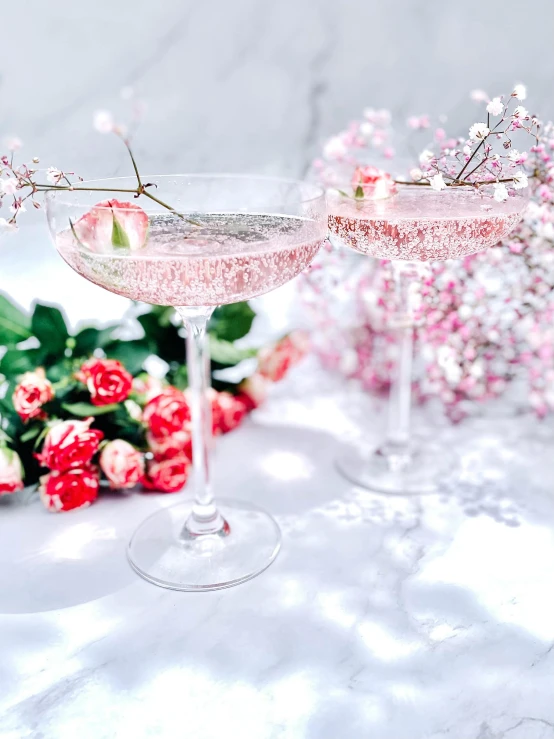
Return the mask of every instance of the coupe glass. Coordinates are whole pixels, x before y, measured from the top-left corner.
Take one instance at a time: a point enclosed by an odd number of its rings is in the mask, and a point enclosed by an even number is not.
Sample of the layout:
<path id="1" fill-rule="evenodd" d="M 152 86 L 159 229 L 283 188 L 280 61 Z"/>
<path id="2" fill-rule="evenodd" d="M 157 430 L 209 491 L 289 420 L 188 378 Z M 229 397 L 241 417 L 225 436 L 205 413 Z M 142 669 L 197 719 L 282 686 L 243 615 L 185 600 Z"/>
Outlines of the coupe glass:
<path id="1" fill-rule="evenodd" d="M 351 447 L 338 458 L 337 465 L 342 474 L 355 484 L 377 492 L 406 495 L 436 492 L 452 462 L 450 453 L 439 445 L 418 445 L 412 437 L 410 424 L 413 351 L 413 313 L 411 285 L 421 279 L 421 264 L 431 260 L 458 259 L 495 245 L 518 224 L 528 199 L 520 195 L 509 197 L 505 202 L 496 202 L 486 189 L 476 190 L 465 186 L 454 187 L 438 192 L 427 186 L 400 185 L 397 193 L 388 198 L 379 200 L 349 198 L 337 191 L 328 194 L 330 240 L 335 245 L 344 245 L 370 257 L 391 260 L 395 274 L 399 308 L 395 324 L 399 334 L 396 373 L 391 385 L 388 428 L 385 440 L 377 449 L 359 451 Z"/>
<path id="2" fill-rule="evenodd" d="M 138 301 L 175 307 L 186 328 L 193 454 L 194 498 L 155 512 L 140 525 L 128 545 L 128 559 L 140 576 L 161 587 L 188 591 L 217 589 L 232 586 L 256 576 L 271 564 L 280 549 L 281 533 L 275 520 L 255 504 L 226 499 L 215 501 L 210 479 L 210 456 L 212 448 L 212 423 L 209 396 L 209 349 L 206 338 L 207 323 L 216 306 L 246 300 L 275 289 L 295 277 L 308 266 L 327 237 L 327 218 L 324 192 L 314 185 L 283 179 L 248 176 L 206 175 L 145 176 L 142 180 L 156 186 L 150 190 L 158 200 L 171 205 L 173 212 L 144 197 L 136 200 L 122 193 L 137 186 L 135 178 L 118 178 L 79 184 L 95 190 L 55 191 L 47 194 L 47 214 L 51 233 L 60 255 L 80 275 L 109 291 Z M 113 217 L 109 203 L 97 204 L 101 197 L 129 200 L 143 208 L 149 217 L 147 243 L 138 249 L 112 247 L 112 230 L 105 227 L 106 217 Z M 79 220 L 95 206 L 92 239 L 79 240 Z M 136 211 L 118 203 L 118 220 L 130 224 Z"/>

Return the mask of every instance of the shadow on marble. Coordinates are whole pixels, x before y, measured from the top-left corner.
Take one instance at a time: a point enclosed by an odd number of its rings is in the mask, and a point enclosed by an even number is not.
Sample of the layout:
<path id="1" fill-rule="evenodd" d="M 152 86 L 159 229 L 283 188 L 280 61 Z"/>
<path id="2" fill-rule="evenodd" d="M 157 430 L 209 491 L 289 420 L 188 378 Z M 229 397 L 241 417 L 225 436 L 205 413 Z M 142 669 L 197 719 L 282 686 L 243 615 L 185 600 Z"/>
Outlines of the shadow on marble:
<path id="1" fill-rule="evenodd" d="M 88 508 L 62 514 L 54 514 L 45 510 L 36 496 L 24 504 L 18 504 L 16 500 L 2 506 L 0 521 L 0 613 L 33 613 L 65 608 L 97 599 L 126 587 L 137 579 L 126 560 L 126 546 L 134 527 L 153 510 L 157 503 L 149 496 L 103 493 L 101 498 L 95 505 Z"/>

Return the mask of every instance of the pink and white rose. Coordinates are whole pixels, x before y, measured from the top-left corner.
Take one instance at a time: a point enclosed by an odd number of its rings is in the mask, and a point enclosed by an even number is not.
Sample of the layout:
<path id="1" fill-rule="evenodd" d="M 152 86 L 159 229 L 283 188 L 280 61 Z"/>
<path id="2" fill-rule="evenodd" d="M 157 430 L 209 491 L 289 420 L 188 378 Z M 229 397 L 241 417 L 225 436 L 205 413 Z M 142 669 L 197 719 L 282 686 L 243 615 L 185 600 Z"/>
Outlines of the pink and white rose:
<path id="1" fill-rule="evenodd" d="M 111 489 L 126 489 L 134 487 L 143 478 L 145 467 L 143 454 L 128 442 L 121 439 L 116 439 L 107 443 L 100 455 L 99 463 L 102 471 L 108 480 Z"/>

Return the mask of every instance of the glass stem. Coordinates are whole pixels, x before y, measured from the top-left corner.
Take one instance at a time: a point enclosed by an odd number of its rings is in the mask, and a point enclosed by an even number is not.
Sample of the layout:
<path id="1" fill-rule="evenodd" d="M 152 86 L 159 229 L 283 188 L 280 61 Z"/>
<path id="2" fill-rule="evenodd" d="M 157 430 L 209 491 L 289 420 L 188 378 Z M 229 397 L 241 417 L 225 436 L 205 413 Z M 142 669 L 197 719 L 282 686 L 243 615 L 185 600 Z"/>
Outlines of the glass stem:
<path id="1" fill-rule="evenodd" d="M 210 478 L 210 459 L 213 445 L 212 408 L 210 394 L 210 354 L 206 331 L 208 321 L 214 309 L 213 307 L 177 307 L 187 332 L 187 354 L 188 388 L 191 417 L 191 428 L 195 501 L 190 515 L 186 522 L 181 535 L 185 540 L 208 534 L 216 534 L 225 535 L 228 531 L 228 526 L 215 505 Z"/>
<path id="2" fill-rule="evenodd" d="M 398 333 L 398 349 L 397 362 L 391 385 L 389 407 L 388 431 L 384 450 L 391 468 L 396 470 L 401 469 L 408 465 L 411 459 L 410 430 L 412 395 L 413 337 L 414 330 L 410 286 L 418 274 L 417 265 L 403 261 L 393 261 L 398 301 L 398 311 L 395 322 Z"/>

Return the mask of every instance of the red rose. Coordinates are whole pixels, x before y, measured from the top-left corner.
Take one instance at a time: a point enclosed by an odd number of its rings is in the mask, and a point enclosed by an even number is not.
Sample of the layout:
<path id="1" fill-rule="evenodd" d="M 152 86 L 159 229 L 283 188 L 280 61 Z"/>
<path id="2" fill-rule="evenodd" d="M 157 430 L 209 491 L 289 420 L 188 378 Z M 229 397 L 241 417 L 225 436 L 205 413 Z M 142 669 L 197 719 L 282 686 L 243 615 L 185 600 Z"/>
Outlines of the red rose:
<path id="1" fill-rule="evenodd" d="M 143 415 L 143 420 L 148 426 L 151 433 L 157 438 L 172 435 L 174 432 L 183 430 L 190 419 L 190 409 L 183 393 L 175 388 L 170 386 L 161 393 L 149 401 L 145 407 Z"/>
<path id="2" fill-rule="evenodd" d="M 280 381 L 286 374 L 290 368 L 301 360 L 307 352 L 309 346 L 309 342 L 305 333 L 300 331 L 295 331 L 282 339 L 275 346 L 262 349 L 258 356 L 258 372 L 263 376 L 274 382 Z"/>
<path id="3" fill-rule="evenodd" d="M 39 491 L 41 499 L 47 509 L 56 512 L 66 511 L 88 506 L 96 499 L 99 487 L 99 477 L 97 468 L 92 465 L 87 465 L 81 468 L 73 468 L 64 472 L 54 471 L 42 477 Z"/>
<path id="4" fill-rule="evenodd" d="M 23 375 L 13 394 L 13 402 L 15 410 L 24 422 L 33 418 L 44 418 L 46 414 L 41 410 L 43 405 L 53 399 L 54 395 L 53 389 L 51 384 L 46 378 L 44 369 L 39 368 L 33 372 L 28 372 Z"/>
<path id="5" fill-rule="evenodd" d="M 19 490 L 23 489 L 23 478 L 24 470 L 20 459 L 17 453 L 7 447 L 0 447 L 0 495 L 13 493 Z"/>
<path id="6" fill-rule="evenodd" d="M 92 405 L 101 406 L 121 402 L 128 397 L 132 387 L 132 377 L 119 361 L 111 359 L 98 359 L 93 357 L 85 362 L 76 375 L 77 379 L 85 384 L 90 392 Z"/>
<path id="7" fill-rule="evenodd" d="M 240 384 L 239 388 L 240 394 L 236 397 L 244 403 L 247 412 L 249 412 L 257 407 L 266 399 L 269 385 L 269 380 L 259 373 L 255 373 Z"/>
<path id="8" fill-rule="evenodd" d="M 219 410 L 218 417 L 218 430 L 222 433 L 226 433 L 237 427 L 241 423 L 247 412 L 247 405 L 244 400 L 227 392 L 218 392 L 216 402 Z"/>
<path id="9" fill-rule="evenodd" d="M 124 440 L 116 439 L 108 443 L 102 450 L 99 461 L 100 466 L 110 484 L 110 488 L 115 489 L 120 489 L 131 488 L 142 479 L 144 472 L 144 459 L 142 454 L 134 447 L 129 443 Z"/>
<path id="10" fill-rule="evenodd" d="M 190 461 L 183 453 L 169 458 L 154 460 L 148 463 L 147 468 L 147 472 L 143 482 L 145 488 L 158 491 L 171 493 L 180 491 L 186 483 L 190 467 Z"/>
<path id="11" fill-rule="evenodd" d="M 89 429 L 93 419 L 92 417 L 83 421 L 71 420 L 58 422 L 52 425 L 45 439 L 41 454 L 35 455 L 41 465 L 57 471 L 63 471 L 75 467 L 81 467 L 87 464 L 98 450 L 99 444 L 103 437 L 101 430 Z"/>
<path id="12" fill-rule="evenodd" d="M 393 179 L 390 174 L 371 165 L 357 167 L 354 171 L 351 184 L 355 194 L 359 187 L 362 189 L 364 197 L 376 200 L 386 198 L 395 193 L 397 189 Z"/>
<path id="13" fill-rule="evenodd" d="M 192 444 L 190 431 L 187 428 L 164 437 L 157 437 L 147 431 L 146 437 L 149 448 L 157 460 L 169 458 L 176 456 L 185 455 L 189 460 L 192 459 Z"/>

